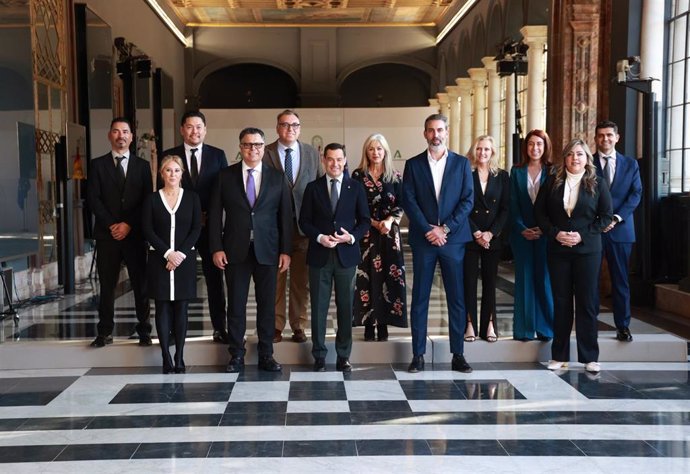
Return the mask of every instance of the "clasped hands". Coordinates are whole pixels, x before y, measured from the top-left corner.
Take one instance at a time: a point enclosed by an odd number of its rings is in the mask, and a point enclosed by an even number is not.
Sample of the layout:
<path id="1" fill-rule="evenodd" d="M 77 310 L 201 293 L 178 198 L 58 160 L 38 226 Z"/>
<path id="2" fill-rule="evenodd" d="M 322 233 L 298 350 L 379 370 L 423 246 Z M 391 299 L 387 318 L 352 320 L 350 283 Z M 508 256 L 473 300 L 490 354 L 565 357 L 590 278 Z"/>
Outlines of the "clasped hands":
<path id="1" fill-rule="evenodd" d="M 489 231 L 476 231 L 473 235 L 476 243 L 480 246 L 486 249 L 490 249 L 490 242 L 493 238 L 493 234 Z"/>
<path id="2" fill-rule="evenodd" d="M 380 234 L 385 235 L 389 233 L 392 227 L 392 219 L 387 219 L 379 221 L 371 219 L 371 226 L 380 232 Z"/>
<path id="3" fill-rule="evenodd" d="M 573 247 L 578 244 L 583 240 L 578 232 L 572 231 L 560 231 L 556 236 L 556 240 L 564 246 L 569 247 Z"/>
<path id="4" fill-rule="evenodd" d="M 184 254 L 178 251 L 174 251 L 167 255 L 166 269 L 169 271 L 173 271 L 183 262 L 186 257 Z"/>
<path id="5" fill-rule="evenodd" d="M 109 228 L 111 235 L 114 239 L 119 241 L 125 239 L 131 230 L 131 227 L 125 222 L 121 222 L 112 224 Z"/>
<path id="6" fill-rule="evenodd" d="M 540 228 L 538 227 L 534 227 L 530 228 L 527 228 L 522 231 L 521 234 L 525 239 L 530 241 L 533 240 L 537 240 L 542 236 L 542 232 Z"/>
<path id="7" fill-rule="evenodd" d="M 339 234 L 337 230 L 333 235 L 321 235 L 319 243 L 323 246 L 327 248 L 333 248 L 337 245 L 341 243 L 351 244 L 353 241 L 352 235 L 345 229 L 341 226 Z"/>
<path id="8" fill-rule="evenodd" d="M 435 225 L 431 225 L 432 229 L 428 231 L 425 235 L 425 237 L 429 243 L 435 246 L 441 247 L 447 243 L 447 236 L 444 231 L 442 226 Z"/>

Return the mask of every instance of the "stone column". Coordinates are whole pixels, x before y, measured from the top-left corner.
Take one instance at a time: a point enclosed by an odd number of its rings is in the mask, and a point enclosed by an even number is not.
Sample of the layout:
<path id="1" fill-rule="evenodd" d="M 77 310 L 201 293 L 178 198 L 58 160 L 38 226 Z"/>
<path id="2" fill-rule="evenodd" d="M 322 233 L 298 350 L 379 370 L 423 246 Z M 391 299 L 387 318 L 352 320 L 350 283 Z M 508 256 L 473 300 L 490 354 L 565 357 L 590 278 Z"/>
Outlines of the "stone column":
<path id="1" fill-rule="evenodd" d="M 640 74 L 640 78 L 652 78 L 663 79 L 664 71 L 663 59 L 664 57 L 664 45 L 660 35 L 664 28 L 664 0 L 646 0 L 642 2 L 642 15 L 641 34 L 640 55 L 641 59 Z M 663 81 L 652 81 L 652 89 L 656 96 L 656 100 L 663 104 L 662 92 L 663 88 Z"/>
<path id="2" fill-rule="evenodd" d="M 449 116 L 449 101 L 448 94 L 444 93 L 437 93 L 437 99 L 439 103 L 439 112 L 447 117 Z"/>
<path id="3" fill-rule="evenodd" d="M 455 82 L 457 84 L 460 100 L 460 106 L 461 108 L 460 119 L 459 151 L 464 154 L 472 145 L 472 94 L 472 80 L 469 78 L 456 78 Z"/>
<path id="4" fill-rule="evenodd" d="M 439 112 L 440 114 L 440 105 L 438 99 L 434 98 L 429 98 L 428 101 L 430 106 L 435 108 L 438 114 Z"/>
<path id="5" fill-rule="evenodd" d="M 472 140 L 477 139 L 475 138 L 486 133 L 486 115 L 485 110 L 486 102 L 485 85 L 487 77 L 486 69 L 482 68 L 469 68 L 468 72 L 472 81 L 473 91 L 473 115 Z"/>
<path id="6" fill-rule="evenodd" d="M 460 126 L 460 113 L 459 92 L 457 86 L 446 86 L 445 88 L 449 101 L 449 147 L 452 151 L 461 152 L 459 148 Z"/>
<path id="7" fill-rule="evenodd" d="M 494 138 L 495 146 L 498 151 L 502 139 L 500 125 L 501 110 L 500 95 L 500 88 L 501 80 L 496 70 L 496 62 L 493 57 L 488 56 L 481 59 L 485 67 L 488 79 L 487 100 L 487 133 Z M 499 162 L 503 161 L 503 157 L 499 156 Z"/>
<path id="8" fill-rule="evenodd" d="M 527 54 L 528 66 L 527 113 L 527 131 L 534 129 L 545 129 L 544 73 L 543 60 L 545 53 L 544 48 L 547 42 L 548 27 L 545 25 L 530 25 L 520 29 L 524 41 L 529 47 Z"/>
<path id="9" fill-rule="evenodd" d="M 513 156 L 514 152 L 513 143 L 513 135 L 516 131 L 516 119 L 515 115 L 516 111 L 516 106 L 515 102 L 516 98 L 516 94 L 514 76 L 510 76 L 506 78 L 505 85 L 506 109 L 505 111 L 506 117 L 504 134 L 506 159 L 505 162 L 505 169 L 509 172 L 513 165 Z"/>

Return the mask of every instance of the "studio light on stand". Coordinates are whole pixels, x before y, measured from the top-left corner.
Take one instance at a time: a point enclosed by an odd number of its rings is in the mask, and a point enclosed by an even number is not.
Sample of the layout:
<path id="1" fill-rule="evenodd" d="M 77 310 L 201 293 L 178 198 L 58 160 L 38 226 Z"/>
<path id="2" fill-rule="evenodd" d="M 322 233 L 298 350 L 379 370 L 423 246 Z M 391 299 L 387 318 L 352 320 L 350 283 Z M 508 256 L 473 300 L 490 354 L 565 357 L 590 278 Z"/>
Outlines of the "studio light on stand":
<path id="1" fill-rule="evenodd" d="M 515 123 L 515 130 L 513 134 L 512 144 L 513 148 L 513 164 L 518 164 L 520 161 L 520 144 L 522 135 L 521 118 L 521 112 L 518 97 L 518 76 L 526 76 L 528 72 L 527 51 L 529 46 L 521 41 L 518 42 L 512 39 L 507 39 L 502 43 L 497 46 L 497 54 L 494 58 L 496 62 L 497 74 L 501 77 L 514 76 Z"/>

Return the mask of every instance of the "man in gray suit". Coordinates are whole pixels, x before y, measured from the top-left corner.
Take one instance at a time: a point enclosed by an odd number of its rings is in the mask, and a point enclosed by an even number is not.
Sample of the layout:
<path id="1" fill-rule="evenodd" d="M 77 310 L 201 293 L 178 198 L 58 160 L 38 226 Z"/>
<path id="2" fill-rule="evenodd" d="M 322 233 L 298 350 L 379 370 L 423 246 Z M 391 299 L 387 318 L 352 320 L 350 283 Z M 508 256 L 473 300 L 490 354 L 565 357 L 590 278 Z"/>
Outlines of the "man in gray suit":
<path id="1" fill-rule="evenodd" d="M 289 304 L 289 322 L 293 332 L 292 341 L 302 343 L 307 341 L 304 331 L 308 324 L 307 309 L 308 293 L 308 269 L 306 263 L 306 255 L 309 241 L 298 224 L 299 215 L 305 189 L 307 184 L 323 174 L 319 162 L 319 154 L 313 147 L 298 140 L 301 126 L 298 114 L 292 110 L 285 110 L 277 116 L 277 128 L 278 140 L 266 146 L 263 163 L 284 173 L 291 189 L 293 218 L 292 256 L 290 269 Z M 277 286 L 275 306 L 275 326 L 274 343 L 280 342 L 286 323 L 286 290 L 287 272 L 279 272 L 277 279 Z"/>

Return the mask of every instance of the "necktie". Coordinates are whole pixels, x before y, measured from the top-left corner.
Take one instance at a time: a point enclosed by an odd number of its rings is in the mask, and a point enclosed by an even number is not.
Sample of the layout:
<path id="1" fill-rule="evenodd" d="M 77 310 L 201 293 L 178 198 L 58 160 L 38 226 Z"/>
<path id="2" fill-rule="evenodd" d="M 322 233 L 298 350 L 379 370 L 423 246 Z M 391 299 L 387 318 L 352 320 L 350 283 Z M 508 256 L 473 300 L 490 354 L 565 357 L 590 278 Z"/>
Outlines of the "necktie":
<path id="1" fill-rule="evenodd" d="M 125 157 L 121 156 L 116 156 L 118 157 L 115 157 L 117 163 L 116 168 L 117 168 L 118 180 L 118 184 L 122 189 L 124 186 L 124 184 L 126 180 L 126 177 L 124 169 L 122 162 L 123 161 Z"/>
<path id="2" fill-rule="evenodd" d="M 291 186 L 294 182 L 293 178 L 292 161 L 292 148 L 286 148 L 285 153 L 285 164 L 284 166 L 285 170 L 285 174 Z"/>
<path id="3" fill-rule="evenodd" d="M 338 200 L 337 180 L 335 179 L 331 179 L 331 187 L 330 198 L 332 210 L 334 214 L 337 206 Z"/>
<path id="4" fill-rule="evenodd" d="M 196 185 L 198 177 L 198 165 L 197 160 L 196 153 L 198 149 L 197 148 L 193 148 L 189 151 L 191 151 L 191 156 L 190 160 L 191 164 L 191 168 L 190 172 L 191 178 L 193 184 Z"/>
<path id="5" fill-rule="evenodd" d="M 608 184 L 611 184 L 612 182 L 611 166 L 610 165 L 611 156 L 606 156 L 604 157 L 605 161 L 605 165 L 603 169 L 603 174 L 606 179 Z"/>
<path id="6" fill-rule="evenodd" d="M 253 169 L 247 169 L 248 174 L 246 184 L 246 191 L 248 200 L 251 207 L 253 208 L 256 200 L 256 194 L 255 183 L 253 175 Z"/>

